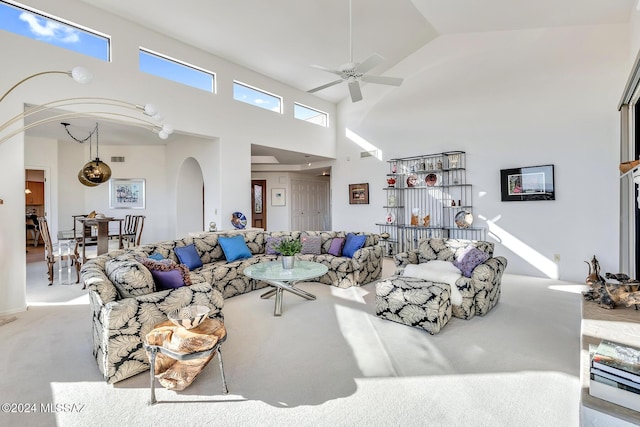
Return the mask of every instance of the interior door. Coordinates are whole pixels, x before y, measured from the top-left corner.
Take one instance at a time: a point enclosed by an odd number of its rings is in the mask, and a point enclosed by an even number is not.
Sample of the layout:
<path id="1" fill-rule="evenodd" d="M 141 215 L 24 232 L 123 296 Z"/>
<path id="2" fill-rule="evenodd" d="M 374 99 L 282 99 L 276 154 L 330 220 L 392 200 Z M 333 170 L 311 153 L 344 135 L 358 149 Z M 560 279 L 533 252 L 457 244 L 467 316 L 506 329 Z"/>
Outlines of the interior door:
<path id="1" fill-rule="evenodd" d="M 251 223 L 252 227 L 257 228 L 267 229 L 267 220 L 266 187 L 266 180 L 252 180 L 251 198 L 252 208 Z"/>
<path id="2" fill-rule="evenodd" d="M 328 230 L 331 228 L 329 212 L 329 183 L 321 181 L 291 180 L 292 220 L 292 230 Z"/>

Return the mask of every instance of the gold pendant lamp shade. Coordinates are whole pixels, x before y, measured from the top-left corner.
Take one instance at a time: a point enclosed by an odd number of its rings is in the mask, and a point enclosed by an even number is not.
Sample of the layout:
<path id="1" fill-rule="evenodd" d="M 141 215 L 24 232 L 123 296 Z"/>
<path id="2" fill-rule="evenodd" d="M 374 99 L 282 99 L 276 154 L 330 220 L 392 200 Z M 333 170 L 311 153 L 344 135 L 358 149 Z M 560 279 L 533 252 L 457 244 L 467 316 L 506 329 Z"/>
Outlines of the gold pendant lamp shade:
<path id="1" fill-rule="evenodd" d="M 94 183 L 86 179 L 83 174 L 83 167 L 78 173 L 78 179 L 80 183 L 88 187 L 94 187 L 100 184 L 97 183 Z"/>
<path id="2" fill-rule="evenodd" d="M 108 181 L 112 173 L 110 168 L 107 164 L 103 162 L 96 156 L 96 159 L 85 164 L 82 170 L 82 174 L 84 178 L 88 181 L 97 185 Z"/>

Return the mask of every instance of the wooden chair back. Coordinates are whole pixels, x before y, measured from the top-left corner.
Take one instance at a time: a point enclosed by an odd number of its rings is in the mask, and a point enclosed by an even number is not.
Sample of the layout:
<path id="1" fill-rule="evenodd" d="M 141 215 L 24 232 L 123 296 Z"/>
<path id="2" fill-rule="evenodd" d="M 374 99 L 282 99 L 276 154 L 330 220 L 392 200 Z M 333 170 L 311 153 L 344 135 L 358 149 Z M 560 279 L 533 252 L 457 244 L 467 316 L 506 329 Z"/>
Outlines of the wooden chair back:
<path id="1" fill-rule="evenodd" d="M 43 239 L 45 247 L 45 259 L 51 263 L 55 263 L 55 254 L 53 250 L 53 245 L 50 234 L 47 221 L 45 217 L 38 217 L 37 219 L 41 235 Z"/>
<path id="2" fill-rule="evenodd" d="M 145 215 L 126 215 L 123 227 L 123 238 L 126 239 L 128 245 L 132 244 L 133 245 L 138 246 L 140 243 L 141 234 L 144 226 Z"/>

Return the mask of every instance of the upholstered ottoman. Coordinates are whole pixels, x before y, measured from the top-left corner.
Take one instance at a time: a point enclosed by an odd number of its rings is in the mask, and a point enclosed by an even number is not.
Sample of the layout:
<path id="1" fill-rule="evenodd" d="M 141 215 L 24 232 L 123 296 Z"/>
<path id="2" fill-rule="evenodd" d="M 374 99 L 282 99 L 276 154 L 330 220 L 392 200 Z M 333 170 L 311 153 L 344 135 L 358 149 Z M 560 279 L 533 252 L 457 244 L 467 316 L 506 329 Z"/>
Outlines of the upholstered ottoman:
<path id="1" fill-rule="evenodd" d="M 422 328 L 431 334 L 437 334 L 451 318 L 452 310 L 450 298 L 450 288 L 448 284 L 431 282 L 418 278 L 395 275 L 376 283 L 376 316 L 406 325 Z"/>

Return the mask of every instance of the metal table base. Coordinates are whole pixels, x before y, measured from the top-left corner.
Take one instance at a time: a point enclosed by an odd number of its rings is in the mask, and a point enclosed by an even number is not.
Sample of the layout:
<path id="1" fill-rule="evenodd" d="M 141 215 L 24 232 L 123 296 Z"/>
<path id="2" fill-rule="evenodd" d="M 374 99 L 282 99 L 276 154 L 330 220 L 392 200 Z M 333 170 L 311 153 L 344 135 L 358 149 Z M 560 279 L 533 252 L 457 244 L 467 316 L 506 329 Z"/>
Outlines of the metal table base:
<path id="1" fill-rule="evenodd" d="M 150 363 L 150 384 L 151 394 L 150 405 L 157 403 L 155 392 L 155 363 L 157 352 L 168 356 L 176 360 L 183 361 L 207 357 L 211 355 L 215 352 L 217 354 L 223 389 L 223 394 L 228 394 L 228 389 L 224 373 L 221 351 L 221 345 L 226 339 L 226 334 L 225 337 L 216 343 L 214 347 L 208 350 L 194 353 L 177 353 L 158 345 L 149 345 L 145 343 L 143 345 L 145 350 L 149 351 Z"/>
<path id="2" fill-rule="evenodd" d="M 265 299 L 269 298 L 275 294 L 276 297 L 275 302 L 274 316 L 281 316 L 282 312 L 282 307 L 283 291 L 287 291 L 299 296 L 308 300 L 315 300 L 316 296 L 294 286 L 296 282 L 288 283 L 280 281 L 270 280 L 263 280 L 274 288 L 261 295 L 261 298 Z"/>

